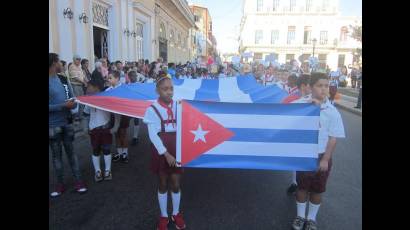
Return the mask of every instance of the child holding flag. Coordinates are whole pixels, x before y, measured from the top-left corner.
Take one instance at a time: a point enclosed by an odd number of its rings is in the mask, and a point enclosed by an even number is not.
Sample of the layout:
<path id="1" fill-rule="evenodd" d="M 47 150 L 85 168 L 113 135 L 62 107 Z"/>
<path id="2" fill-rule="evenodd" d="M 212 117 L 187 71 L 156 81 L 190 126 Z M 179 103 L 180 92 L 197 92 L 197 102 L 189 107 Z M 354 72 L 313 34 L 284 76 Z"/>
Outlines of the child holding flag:
<path id="1" fill-rule="evenodd" d="M 304 229 L 307 230 L 317 230 L 316 218 L 321 202 L 321 195 L 326 189 L 326 183 L 332 167 L 332 155 L 336 146 L 336 138 L 345 138 L 344 128 L 340 113 L 337 110 L 330 102 L 326 96 L 329 89 L 329 81 L 327 75 L 323 73 L 312 73 L 311 78 L 310 85 L 312 92 L 311 98 L 305 97 L 295 101 L 300 103 L 313 102 L 320 105 L 320 120 L 319 124 L 318 153 L 318 169 L 314 172 L 297 172 L 297 182 L 298 186 L 296 194 L 297 216 L 294 221 L 292 226 L 294 230 L 301 230 L 306 225 Z M 306 209 L 309 194 L 309 210 L 306 217 Z"/>
<path id="2" fill-rule="evenodd" d="M 159 95 L 159 99 L 152 104 L 146 111 L 143 121 L 147 124 L 148 128 L 149 137 L 151 141 L 152 156 L 151 171 L 159 176 L 159 183 L 158 198 L 161 214 L 157 228 L 157 230 L 167 230 L 167 226 L 169 222 L 167 210 L 168 186 L 168 180 L 170 180 L 171 193 L 173 208 L 171 219 L 174 222 L 177 229 L 185 229 L 186 227 L 185 222 L 182 215 L 179 211 L 179 206 L 181 197 L 180 184 L 180 178 L 183 171 L 181 167 L 176 167 L 176 119 L 176 102 L 172 100 L 173 92 L 173 87 L 172 80 L 168 77 L 161 77 L 156 84 L 156 91 Z"/>
<path id="3" fill-rule="evenodd" d="M 310 97 L 311 90 L 310 87 L 310 75 L 308 74 L 302 74 L 297 80 L 296 84 L 298 89 L 295 93 L 291 94 L 282 101 L 282 103 L 286 104 L 288 103 L 292 103 L 301 98 L 306 97 L 306 98 Z M 288 189 L 287 190 L 287 194 L 290 195 L 294 195 L 296 191 L 297 188 L 296 173 L 294 170 L 292 173 L 292 182 Z"/>
<path id="4" fill-rule="evenodd" d="M 115 114 L 114 116 L 115 120 L 113 129 L 112 130 L 115 135 L 117 148 L 117 154 L 113 154 L 113 161 L 116 162 L 120 160 L 125 163 L 128 163 L 128 147 L 127 130 L 129 126 L 130 121 L 130 117 L 125 116 L 123 115 Z M 120 79 L 121 73 L 118 71 L 113 71 L 108 75 L 108 80 L 111 86 L 107 90 L 111 90 L 120 86 L 121 84 Z"/>
<path id="5" fill-rule="evenodd" d="M 89 133 L 92 147 L 93 151 L 92 157 L 92 161 L 95 171 L 95 176 L 94 178 L 96 182 L 102 181 L 103 177 L 100 166 L 100 156 L 101 152 L 103 153 L 105 166 L 104 180 L 112 180 L 111 167 L 111 161 L 112 159 L 110 151 L 112 142 L 112 134 L 109 132 L 112 127 L 110 120 L 110 114 L 109 112 L 86 106 L 84 110 L 86 113 L 90 114 L 89 125 Z M 103 83 L 95 79 L 88 81 L 87 94 L 94 94 L 102 91 L 104 87 Z"/>

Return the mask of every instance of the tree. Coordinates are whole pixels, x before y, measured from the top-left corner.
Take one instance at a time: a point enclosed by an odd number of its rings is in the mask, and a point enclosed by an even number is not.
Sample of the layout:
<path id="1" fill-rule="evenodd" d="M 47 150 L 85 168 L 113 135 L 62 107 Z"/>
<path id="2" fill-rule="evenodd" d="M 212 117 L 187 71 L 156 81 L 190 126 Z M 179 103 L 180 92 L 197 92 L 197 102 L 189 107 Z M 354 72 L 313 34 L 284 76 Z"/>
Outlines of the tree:
<path id="1" fill-rule="evenodd" d="M 351 26 L 350 24 L 351 31 L 352 29 L 351 36 L 352 38 L 362 43 L 362 26 Z M 357 64 L 361 65 L 361 63 L 362 49 L 358 47 L 354 53 L 354 57 L 357 63 Z"/>
<path id="2" fill-rule="evenodd" d="M 350 26 L 350 27 L 352 30 L 351 37 L 360 42 L 362 42 L 362 26 Z"/>

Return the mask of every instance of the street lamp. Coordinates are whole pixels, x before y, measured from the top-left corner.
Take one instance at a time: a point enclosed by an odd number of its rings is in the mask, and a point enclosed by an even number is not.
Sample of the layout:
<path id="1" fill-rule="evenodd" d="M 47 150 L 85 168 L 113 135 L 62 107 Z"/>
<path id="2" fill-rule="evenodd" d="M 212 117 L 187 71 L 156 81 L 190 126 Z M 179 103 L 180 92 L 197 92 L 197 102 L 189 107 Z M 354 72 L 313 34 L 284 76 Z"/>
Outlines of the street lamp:
<path id="1" fill-rule="evenodd" d="M 312 56 L 314 57 L 315 47 L 317 40 L 315 37 L 312 41 L 313 47 L 313 52 Z"/>

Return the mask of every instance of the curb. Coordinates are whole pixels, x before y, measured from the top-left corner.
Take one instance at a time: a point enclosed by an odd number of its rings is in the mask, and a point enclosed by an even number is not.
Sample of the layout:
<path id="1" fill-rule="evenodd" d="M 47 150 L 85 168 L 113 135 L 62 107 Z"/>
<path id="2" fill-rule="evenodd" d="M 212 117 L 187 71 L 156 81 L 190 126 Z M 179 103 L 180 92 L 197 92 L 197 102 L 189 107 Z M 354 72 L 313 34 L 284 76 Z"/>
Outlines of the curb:
<path id="1" fill-rule="evenodd" d="M 360 111 L 356 109 L 343 105 L 340 104 L 336 102 L 334 104 L 335 106 L 347 111 L 353 113 L 357 115 L 362 116 L 362 111 Z"/>

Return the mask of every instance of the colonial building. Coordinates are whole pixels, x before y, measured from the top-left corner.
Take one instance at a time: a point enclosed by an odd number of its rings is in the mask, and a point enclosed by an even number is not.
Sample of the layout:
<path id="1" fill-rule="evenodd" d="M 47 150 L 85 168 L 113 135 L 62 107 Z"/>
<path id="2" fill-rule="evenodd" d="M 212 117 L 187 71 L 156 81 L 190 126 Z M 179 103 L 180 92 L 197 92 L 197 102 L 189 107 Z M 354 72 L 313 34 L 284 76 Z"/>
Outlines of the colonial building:
<path id="1" fill-rule="evenodd" d="M 197 29 L 195 32 L 196 45 L 197 51 L 197 56 L 204 58 L 215 55 L 217 51 L 216 48 L 216 39 L 212 33 L 212 19 L 210 14 L 208 8 L 195 4 L 188 5 L 189 6 L 194 16 L 194 18 Z"/>
<path id="2" fill-rule="evenodd" d="M 243 14 L 240 26 L 239 53 L 251 53 L 252 57 L 248 61 L 258 60 L 262 60 L 269 55 L 273 55 L 279 63 L 286 63 L 293 59 L 303 61 L 314 55 L 319 59 L 320 65 L 323 69 L 327 65 L 332 69 L 345 65 L 353 64 L 353 60 L 354 54 L 357 48 L 361 48 L 361 43 L 350 37 L 350 26 L 361 25 L 361 17 L 345 16 L 340 15 L 338 0 L 244 0 L 243 5 Z"/>
<path id="3" fill-rule="evenodd" d="M 107 57 L 111 61 L 119 60 L 124 61 L 136 61 L 143 58 L 152 61 L 161 56 L 169 62 L 184 62 L 191 60 L 190 56 L 189 33 L 190 29 L 195 26 L 193 16 L 189 9 L 186 0 L 98 0 L 49 0 L 49 52 L 59 53 L 61 60 L 72 61 L 73 54 L 78 54 L 85 58 L 89 59 L 92 66 L 95 58 Z"/>

